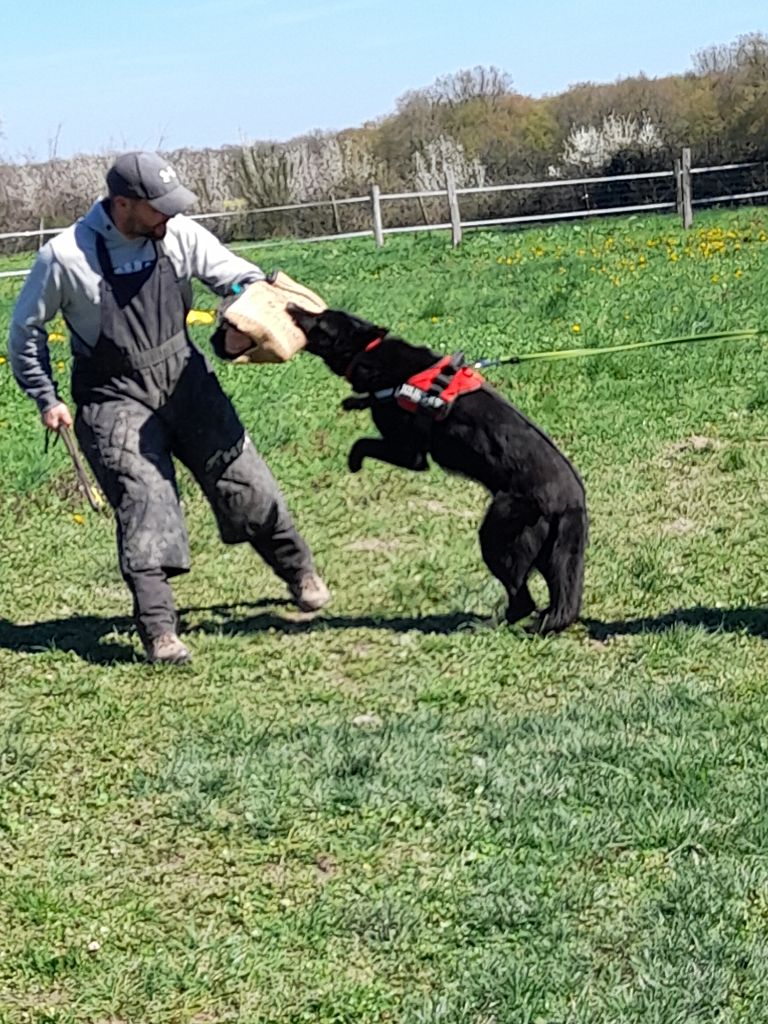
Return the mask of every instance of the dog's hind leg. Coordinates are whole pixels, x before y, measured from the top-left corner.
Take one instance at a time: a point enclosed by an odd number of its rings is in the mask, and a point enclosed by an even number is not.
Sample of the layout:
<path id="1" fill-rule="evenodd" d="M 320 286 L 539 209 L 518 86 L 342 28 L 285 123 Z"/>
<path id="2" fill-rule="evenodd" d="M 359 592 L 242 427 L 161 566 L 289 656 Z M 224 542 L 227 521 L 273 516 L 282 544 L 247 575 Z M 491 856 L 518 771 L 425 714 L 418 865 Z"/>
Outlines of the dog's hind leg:
<path id="1" fill-rule="evenodd" d="M 543 575 L 549 589 L 550 603 L 538 625 L 538 633 L 560 632 L 577 620 L 580 611 L 583 588 L 584 558 L 588 534 L 587 514 L 585 508 L 574 508 L 561 513 L 553 522 L 553 533 L 535 565 Z"/>
<path id="2" fill-rule="evenodd" d="M 534 612 L 536 607 L 527 585 L 527 580 L 549 532 L 549 523 L 536 509 L 524 505 L 517 499 L 503 492 L 495 497 L 488 510 L 479 531 L 481 551 L 488 568 L 505 587 L 509 601 L 505 616 L 508 623 L 513 624 Z"/>

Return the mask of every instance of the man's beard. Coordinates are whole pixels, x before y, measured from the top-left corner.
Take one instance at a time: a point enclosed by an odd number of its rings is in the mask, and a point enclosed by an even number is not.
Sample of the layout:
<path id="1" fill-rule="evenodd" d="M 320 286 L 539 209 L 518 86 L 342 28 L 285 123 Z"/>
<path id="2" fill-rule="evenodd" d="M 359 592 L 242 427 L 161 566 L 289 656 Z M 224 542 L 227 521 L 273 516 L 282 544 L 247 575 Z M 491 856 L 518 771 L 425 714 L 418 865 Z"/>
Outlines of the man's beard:
<path id="1" fill-rule="evenodd" d="M 143 232 L 144 237 L 154 240 L 161 240 L 165 235 L 167 231 L 167 223 L 162 223 Z"/>

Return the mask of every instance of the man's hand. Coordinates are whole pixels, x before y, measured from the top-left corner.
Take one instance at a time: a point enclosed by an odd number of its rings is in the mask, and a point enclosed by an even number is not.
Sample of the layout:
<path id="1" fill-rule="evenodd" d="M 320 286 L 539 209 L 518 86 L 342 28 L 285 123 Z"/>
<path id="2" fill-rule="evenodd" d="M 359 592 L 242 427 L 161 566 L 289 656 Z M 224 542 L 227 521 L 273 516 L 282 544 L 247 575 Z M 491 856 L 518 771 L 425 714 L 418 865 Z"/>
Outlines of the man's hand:
<path id="1" fill-rule="evenodd" d="M 46 428 L 53 431 L 57 431 L 61 427 L 72 427 L 74 421 L 66 404 L 60 402 L 42 414 L 42 421 Z"/>

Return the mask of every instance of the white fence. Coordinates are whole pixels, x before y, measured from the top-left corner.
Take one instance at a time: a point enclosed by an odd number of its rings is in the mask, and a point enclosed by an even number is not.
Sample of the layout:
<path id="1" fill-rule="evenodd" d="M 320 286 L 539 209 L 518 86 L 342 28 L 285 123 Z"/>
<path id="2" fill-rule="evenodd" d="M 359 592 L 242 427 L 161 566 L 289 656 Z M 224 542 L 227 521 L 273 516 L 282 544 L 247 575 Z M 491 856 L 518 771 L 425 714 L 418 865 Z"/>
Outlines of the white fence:
<path id="1" fill-rule="evenodd" d="M 387 234 L 451 229 L 453 246 L 459 245 L 464 230 L 506 225 L 523 224 L 653 211 L 677 211 L 686 230 L 692 225 L 694 207 L 726 203 L 755 202 L 768 197 L 768 190 L 738 191 L 699 197 L 694 196 L 694 177 L 743 171 L 765 165 L 755 162 L 692 168 L 690 164 L 690 149 L 684 149 L 673 170 L 640 173 L 470 187 L 456 187 L 452 172 L 447 172 L 445 188 L 410 192 L 384 193 L 374 183 L 368 196 L 324 200 L 250 209 L 193 215 L 193 219 L 214 222 L 264 215 L 323 209 L 331 211 L 336 229 L 333 233 L 300 238 L 307 242 L 373 236 L 377 246 L 383 245 Z M 587 208 L 568 208 L 505 217 L 463 218 L 461 212 L 461 197 L 505 193 L 540 192 L 567 187 L 583 188 Z M 665 181 L 669 183 L 673 199 L 588 208 L 589 190 L 601 185 L 630 184 Z M 424 222 L 385 227 L 384 209 L 388 203 L 416 200 Z M 371 226 L 360 230 L 341 231 L 340 210 L 350 206 L 367 207 Z M 50 236 L 58 234 L 62 228 L 46 228 L 42 225 L 36 230 L 0 233 L 0 242 L 26 238 L 35 239 L 38 247 Z M 428 199 L 447 200 L 448 220 L 430 222 L 423 203 Z M 273 243 L 275 239 L 271 237 L 260 241 L 229 245 L 233 249 L 251 248 L 255 245 Z M 25 276 L 29 270 L 0 271 L 0 278 Z"/>

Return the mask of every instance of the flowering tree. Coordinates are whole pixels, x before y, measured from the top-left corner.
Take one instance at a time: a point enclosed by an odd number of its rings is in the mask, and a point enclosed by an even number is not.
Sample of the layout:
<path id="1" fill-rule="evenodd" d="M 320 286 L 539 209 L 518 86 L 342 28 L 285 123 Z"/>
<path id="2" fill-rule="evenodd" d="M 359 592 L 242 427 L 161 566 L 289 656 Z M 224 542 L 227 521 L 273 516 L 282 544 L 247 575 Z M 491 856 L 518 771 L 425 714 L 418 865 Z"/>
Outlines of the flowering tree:
<path id="1" fill-rule="evenodd" d="M 461 187 L 482 186 L 486 182 L 485 168 L 479 159 L 467 157 L 461 144 L 449 136 L 441 136 L 425 144 L 413 154 L 414 179 L 417 190 L 426 190 L 441 189 L 445 187 L 446 170 L 450 168 L 454 174 L 456 184 Z"/>
<path id="2" fill-rule="evenodd" d="M 618 154 L 629 151 L 650 154 L 663 148 L 664 144 L 659 128 L 645 115 L 639 120 L 632 116 L 625 116 L 612 113 L 603 117 L 601 126 L 589 125 L 574 126 L 566 139 L 561 156 L 562 167 L 550 169 L 553 176 L 559 176 L 563 168 L 571 168 L 584 171 L 594 171 L 607 168 Z"/>

